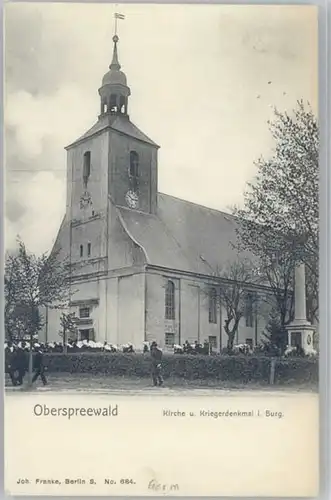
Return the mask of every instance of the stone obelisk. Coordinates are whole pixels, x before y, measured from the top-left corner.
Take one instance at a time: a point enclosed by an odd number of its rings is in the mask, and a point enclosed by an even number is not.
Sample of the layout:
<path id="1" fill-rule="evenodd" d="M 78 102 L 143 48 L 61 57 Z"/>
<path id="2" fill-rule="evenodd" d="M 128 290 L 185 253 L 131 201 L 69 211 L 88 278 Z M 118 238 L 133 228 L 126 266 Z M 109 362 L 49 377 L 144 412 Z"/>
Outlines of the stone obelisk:
<path id="1" fill-rule="evenodd" d="M 288 334 L 288 344 L 294 347 L 298 345 L 303 348 L 306 353 L 308 354 L 314 350 L 313 343 L 314 328 L 307 319 L 306 310 L 306 295 L 305 272 L 305 263 L 298 263 L 295 268 L 295 282 L 294 297 L 295 311 L 294 320 L 287 326 Z"/>

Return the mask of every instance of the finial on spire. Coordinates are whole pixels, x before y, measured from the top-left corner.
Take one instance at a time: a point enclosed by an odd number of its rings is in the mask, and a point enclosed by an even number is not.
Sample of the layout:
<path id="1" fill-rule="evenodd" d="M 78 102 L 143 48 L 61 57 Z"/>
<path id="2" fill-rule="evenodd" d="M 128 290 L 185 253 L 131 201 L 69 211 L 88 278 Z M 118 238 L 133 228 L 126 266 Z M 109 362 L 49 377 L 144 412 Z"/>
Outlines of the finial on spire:
<path id="1" fill-rule="evenodd" d="M 116 13 L 114 14 L 115 22 L 115 33 L 113 37 L 114 47 L 113 52 L 113 56 L 112 61 L 109 67 L 111 69 L 116 70 L 120 70 L 121 67 L 118 60 L 117 44 L 119 40 L 119 38 L 117 34 L 117 19 L 124 20 L 125 18 L 124 14 Z"/>
<path id="2" fill-rule="evenodd" d="M 109 67 L 111 69 L 116 70 L 120 70 L 121 66 L 120 66 L 118 58 L 117 45 L 119 39 L 117 35 L 114 35 L 113 38 L 114 45 L 112 61 Z"/>

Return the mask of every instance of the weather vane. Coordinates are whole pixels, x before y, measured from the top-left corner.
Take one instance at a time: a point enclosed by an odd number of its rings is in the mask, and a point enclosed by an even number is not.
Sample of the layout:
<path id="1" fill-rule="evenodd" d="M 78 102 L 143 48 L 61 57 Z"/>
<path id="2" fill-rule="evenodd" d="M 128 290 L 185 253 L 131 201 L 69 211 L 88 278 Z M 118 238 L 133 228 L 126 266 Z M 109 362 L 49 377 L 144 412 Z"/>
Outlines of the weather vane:
<path id="1" fill-rule="evenodd" d="M 115 29 L 114 36 L 117 37 L 117 21 L 118 19 L 123 20 L 125 19 L 125 16 L 124 15 L 119 13 L 115 13 L 114 15 L 115 21 Z"/>

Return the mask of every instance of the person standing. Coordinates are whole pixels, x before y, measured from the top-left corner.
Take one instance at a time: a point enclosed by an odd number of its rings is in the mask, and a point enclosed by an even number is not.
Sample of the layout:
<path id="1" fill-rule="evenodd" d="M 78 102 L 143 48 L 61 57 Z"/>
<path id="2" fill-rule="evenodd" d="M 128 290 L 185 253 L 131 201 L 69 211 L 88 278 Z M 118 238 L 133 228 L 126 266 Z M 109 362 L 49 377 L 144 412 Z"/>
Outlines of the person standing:
<path id="1" fill-rule="evenodd" d="M 28 358 L 24 342 L 21 347 L 17 347 L 15 354 L 15 373 L 17 373 L 17 375 L 16 380 L 18 385 L 22 385 L 23 384 L 23 380 L 25 375 L 28 370 Z"/>
<path id="2" fill-rule="evenodd" d="M 162 368 L 162 363 L 161 365 L 162 357 L 162 351 L 158 346 L 156 342 L 154 341 L 151 345 L 150 351 L 152 360 L 152 375 L 153 385 L 156 386 L 158 385 L 161 386 L 163 385 Z"/>
<path id="3" fill-rule="evenodd" d="M 40 377 L 43 383 L 43 385 L 47 385 L 47 380 L 45 374 L 45 370 L 43 356 L 42 350 L 39 348 L 37 348 L 35 357 L 34 362 L 34 367 L 35 373 L 32 379 L 32 383 L 34 383 L 40 375 Z"/>
<path id="4" fill-rule="evenodd" d="M 12 342 L 9 341 L 5 349 L 5 371 L 10 377 L 13 386 L 17 386 L 16 381 L 14 373 L 15 371 L 13 362 L 15 357 L 15 349 L 12 343 Z"/>

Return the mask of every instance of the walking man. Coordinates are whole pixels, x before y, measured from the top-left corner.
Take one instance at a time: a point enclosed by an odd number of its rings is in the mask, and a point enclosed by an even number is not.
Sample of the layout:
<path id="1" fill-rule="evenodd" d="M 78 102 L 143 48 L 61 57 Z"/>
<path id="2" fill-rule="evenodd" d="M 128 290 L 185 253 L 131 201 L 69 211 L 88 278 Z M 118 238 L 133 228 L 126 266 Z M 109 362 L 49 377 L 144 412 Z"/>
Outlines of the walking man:
<path id="1" fill-rule="evenodd" d="M 152 362 L 152 375 L 153 385 L 156 386 L 158 385 L 161 386 L 163 385 L 163 380 L 161 372 L 162 370 L 161 359 L 162 361 L 162 351 L 158 346 L 156 342 L 154 342 L 156 341 L 152 342 L 150 350 L 151 354 Z"/>
<path id="2" fill-rule="evenodd" d="M 17 380 L 17 385 L 21 385 L 23 384 L 23 380 L 25 375 L 28 370 L 28 358 L 24 343 L 22 343 L 22 346 L 17 348 L 15 352 L 15 364 L 14 362 L 15 369 L 15 373 L 17 373 L 16 382 Z"/>
<path id="3" fill-rule="evenodd" d="M 35 373 L 32 379 L 32 383 L 34 383 L 40 375 L 40 377 L 43 383 L 43 385 L 47 385 L 47 380 L 45 374 L 45 369 L 43 359 L 43 354 L 40 348 L 37 348 L 35 357 L 34 364 Z"/>

